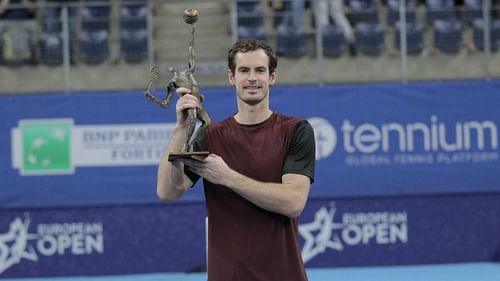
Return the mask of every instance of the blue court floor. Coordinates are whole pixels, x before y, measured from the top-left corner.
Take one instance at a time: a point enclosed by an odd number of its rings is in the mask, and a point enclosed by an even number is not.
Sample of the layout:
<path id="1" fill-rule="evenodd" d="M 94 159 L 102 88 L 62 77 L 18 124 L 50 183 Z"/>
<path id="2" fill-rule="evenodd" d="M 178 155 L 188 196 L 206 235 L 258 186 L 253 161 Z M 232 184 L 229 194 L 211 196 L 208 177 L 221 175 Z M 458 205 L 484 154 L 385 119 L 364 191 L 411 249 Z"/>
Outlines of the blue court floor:
<path id="1" fill-rule="evenodd" d="M 500 263 L 467 263 L 465 264 L 421 265 L 415 266 L 362 267 L 319 269 L 307 269 L 309 281 L 418 281 L 500 281 Z M 1 279 L 5 281 L 118 281 L 206 281 L 206 273 L 156 273 L 154 274 L 103 276 L 81 277 L 36 278 L 8 279 Z"/>

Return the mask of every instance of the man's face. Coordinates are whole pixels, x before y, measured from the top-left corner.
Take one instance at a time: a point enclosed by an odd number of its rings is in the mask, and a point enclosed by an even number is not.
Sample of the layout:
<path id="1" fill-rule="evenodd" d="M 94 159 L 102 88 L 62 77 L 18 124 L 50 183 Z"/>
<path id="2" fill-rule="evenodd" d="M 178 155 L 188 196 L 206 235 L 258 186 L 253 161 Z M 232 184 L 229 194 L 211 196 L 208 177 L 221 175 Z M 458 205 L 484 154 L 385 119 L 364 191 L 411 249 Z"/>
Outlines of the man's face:
<path id="1" fill-rule="evenodd" d="M 269 73 L 269 59 L 264 50 L 260 49 L 259 50 L 244 52 L 238 52 L 235 56 L 235 70 L 234 74 L 230 69 L 228 73 L 229 82 L 234 86 L 235 86 L 238 98 L 245 103 L 252 105 L 260 102 L 268 98 L 270 85 L 274 85 L 276 78 L 276 72 Z"/>

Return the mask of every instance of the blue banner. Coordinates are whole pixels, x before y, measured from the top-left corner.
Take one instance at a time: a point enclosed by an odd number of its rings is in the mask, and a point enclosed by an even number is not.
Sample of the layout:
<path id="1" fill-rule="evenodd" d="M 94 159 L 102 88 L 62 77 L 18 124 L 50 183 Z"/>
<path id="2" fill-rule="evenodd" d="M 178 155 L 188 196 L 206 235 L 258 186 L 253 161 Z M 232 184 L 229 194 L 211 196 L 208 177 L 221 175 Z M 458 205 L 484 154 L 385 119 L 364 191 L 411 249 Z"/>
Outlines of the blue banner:
<path id="1" fill-rule="evenodd" d="M 126 205 L 87 207 L 28 209 L 0 209 L 0 278 L 63 276 L 116 275 L 140 273 L 201 271 L 206 269 L 205 226 L 205 207 L 203 202 L 179 202 L 170 204 Z M 392 265 L 427 264 L 466 262 L 499 261 L 500 213 L 500 193 L 492 194 L 426 195 L 354 198 L 326 198 L 309 200 L 300 220 L 299 231 L 302 255 L 307 268 Z"/>
<path id="2" fill-rule="evenodd" d="M 146 205 L 48 209 L 0 210 L 0 277 L 86 276 L 91 275 L 113 275 L 158 272 L 184 272 L 205 267 L 205 238 L 204 219 L 205 208 L 202 203 L 196 204 L 185 203 L 181 208 L 177 205 Z"/>
<path id="3" fill-rule="evenodd" d="M 307 267 L 383 266 L 409 264 L 429 264 L 492 261 L 500 261 L 498 238 L 500 234 L 500 217 L 496 214 L 500 213 L 500 193 L 493 194 L 474 194 L 418 196 L 420 195 L 402 196 L 326 199 L 310 200 L 306 210 L 300 218 L 299 232 L 301 235 L 302 255 Z"/>
<path id="4" fill-rule="evenodd" d="M 311 198 L 358 196 L 500 191 L 500 163 L 498 147 L 500 116 L 500 81 L 467 81 L 435 83 L 347 85 L 329 86 L 272 87 L 271 95 L 272 110 L 308 119 L 314 127 L 317 145 L 316 179 L 311 190 Z M 175 126 L 174 106 L 163 110 L 144 99 L 141 90 L 125 92 L 8 96 L 0 96 L 0 173 L 2 180 L 0 191 L 1 208 L 20 207 L 54 207 L 157 202 L 155 187 L 157 164 Z M 220 121 L 236 112 L 235 92 L 232 88 L 204 89 L 207 110 L 213 120 Z M 184 196 L 184 201 L 203 201 L 202 188 L 195 188 Z"/>

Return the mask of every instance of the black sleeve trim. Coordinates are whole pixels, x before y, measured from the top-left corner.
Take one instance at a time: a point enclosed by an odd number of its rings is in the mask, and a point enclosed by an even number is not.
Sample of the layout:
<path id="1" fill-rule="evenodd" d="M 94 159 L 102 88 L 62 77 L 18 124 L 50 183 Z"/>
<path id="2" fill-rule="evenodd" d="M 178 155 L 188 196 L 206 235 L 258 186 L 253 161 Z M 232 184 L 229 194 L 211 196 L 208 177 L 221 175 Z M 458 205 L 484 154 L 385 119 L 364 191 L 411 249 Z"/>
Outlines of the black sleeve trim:
<path id="1" fill-rule="evenodd" d="M 305 119 L 297 125 L 283 166 L 282 175 L 290 173 L 297 174 L 301 174 L 309 177 L 312 183 L 314 182 L 315 166 L 315 140 L 313 128 Z"/>

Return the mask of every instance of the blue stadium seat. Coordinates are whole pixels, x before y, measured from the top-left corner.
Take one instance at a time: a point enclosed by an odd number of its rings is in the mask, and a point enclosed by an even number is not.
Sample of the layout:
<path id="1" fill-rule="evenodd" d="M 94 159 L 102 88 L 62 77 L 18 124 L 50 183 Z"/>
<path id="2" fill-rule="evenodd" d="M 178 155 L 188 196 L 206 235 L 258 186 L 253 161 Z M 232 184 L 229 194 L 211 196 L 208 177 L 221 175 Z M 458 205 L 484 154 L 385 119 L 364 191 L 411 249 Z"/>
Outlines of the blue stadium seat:
<path id="1" fill-rule="evenodd" d="M 463 26 L 461 22 L 455 19 L 450 20 L 438 20 L 434 21 L 433 27 L 434 31 L 433 38 L 435 48 L 436 48 L 444 52 L 457 52 L 462 48 L 463 44 Z"/>
<path id="2" fill-rule="evenodd" d="M 62 32 L 61 10 L 61 7 L 50 6 L 45 8 L 43 11 L 44 12 L 43 17 L 42 30 L 43 32 L 52 33 L 58 33 Z"/>
<path id="3" fill-rule="evenodd" d="M 237 8 L 237 12 L 253 12 L 257 10 L 261 11 L 261 6 L 260 1 L 242 0 L 244 1 L 237 0 L 236 2 Z"/>
<path id="4" fill-rule="evenodd" d="M 479 50 L 483 51 L 485 50 L 484 37 L 484 22 L 480 19 L 476 19 L 473 23 L 473 40 L 474 44 Z M 500 47 L 500 19 L 495 19 L 491 21 L 490 32 L 491 51 L 497 51 Z"/>
<path id="5" fill-rule="evenodd" d="M 59 5 L 55 6 L 49 5 L 43 9 L 42 21 L 41 24 L 42 28 L 41 32 L 42 32 L 40 44 L 41 48 L 46 48 L 46 50 L 41 52 L 42 63 L 51 64 L 58 64 L 59 58 L 59 47 L 56 43 L 58 37 L 62 39 L 62 31 L 63 27 L 62 18 L 62 12 L 63 8 Z M 77 23 L 77 19 L 79 7 L 75 5 L 71 6 L 67 6 L 68 16 L 69 42 L 78 42 Z M 76 60 L 75 44 L 70 44 L 70 56 L 72 61 Z M 54 56 L 54 58 L 43 58 L 44 54 L 43 52 L 46 52 L 47 56 Z"/>
<path id="6" fill-rule="evenodd" d="M 120 8 L 120 47 L 121 57 L 128 62 L 140 62 L 146 59 L 148 55 L 148 37 L 147 24 L 148 8 L 146 3 L 128 2 L 122 2 L 122 6 Z"/>
<path id="7" fill-rule="evenodd" d="M 361 53 L 367 55 L 380 55 L 384 51 L 385 47 L 385 39 L 384 28 L 381 23 L 358 23 L 355 27 L 356 49 Z"/>
<path id="8" fill-rule="evenodd" d="M 267 37 L 264 26 L 239 26 L 238 29 L 238 38 L 243 39 L 247 39 L 251 38 L 263 41 L 267 41 Z"/>
<path id="9" fill-rule="evenodd" d="M 437 20 L 452 20 L 456 18 L 454 0 L 426 0 L 426 9 L 425 13 L 426 17 L 426 22 L 431 25 Z"/>
<path id="10" fill-rule="evenodd" d="M 342 28 L 336 25 L 330 24 L 331 25 L 324 26 L 322 30 L 323 51 L 323 55 L 327 57 L 336 57 L 340 56 L 346 51 L 347 45 L 343 32 Z"/>
<path id="11" fill-rule="evenodd" d="M 387 16 L 387 21 L 389 25 L 394 25 L 395 23 L 400 21 L 400 12 L 399 10 L 400 0 L 387 0 L 388 13 Z M 415 22 L 416 20 L 416 13 L 415 4 L 414 0 L 404 0 L 406 4 L 406 22 Z"/>
<path id="12" fill-rule="evenodd" d="M 292 28 L 285 25 L 280 25 L 277 29 L 277 44 L 276 51 L 277 55 L 287 57 L 291 57 L 295 58 L 304 56 L 307 52 L 307 46 L 306 35 L 301 31 Z"/>
<path id="13" fill-rule="evenodd" d="M 40 39 L 40 59 L 41 63 L 49 65 L 59 65 L 63 63 L 63 46 L 62 37 L 60 34 L 48 33 L 43 33 Z"/>
<path id="14" fill-rule="evenodd" d="M 377 9 L 373 0 L 348 0 L 349 5 L 351 10 L 350 14 L 351 20 L 354 24 L 361 22 L 379 22 L 378 13 Z"/>
<path id="15" fill-rule="evenodd" d="M 407 41 L 406 45 L 408 54 L 417 54 L 421 52 L 424 48 L 423 31 L 423 27 L 421 23 L 417 22 L 408 22 L 406 26 L 406 37 Z M 395 25 L 395 47 L 400 50 L 401 48 L 401 23 L 397 22 Z"/>
<path id="16" fill-rule="evenodd" d="M 236 5 L 237 15 L 237 20 L 238 26 L 264 26 L 263 12 L 260 1 L 237 1 Z"/>
<path id="17" fill-rule="evenodd" d="M 96 31 L 92 31 L 82 30 L 79 35 L 79 58 L 83 61 L 89 63 L 101 63 L 109 57 L 109 35 L 106 30 Z"/>
<path id="18" fill-rule="evenodd" d="M 86 0 L 84 5 L 84 10 L 88 10 L 93 17 L 109 17 L 111 12 L 111 4 L 109 3 L 104 3 L 108 1 L 94 0 Z"/>
<path id="19" fill-rule="evenodd" d="M 81 17 L 81 29 L 85 31 L 100 31 L 104 30 L 109 31 L 110 29 L 110 9 L 109 3 L 108 5 L 92 6 L 86 6 L 82 8 Z"/>
<path id="20" fill-rule="evenodd" d="M 120 44 L 121 52 L 121 56 L 128 62 L 140 62 L 146 59 L 148 55 L 148 33 L 146 29 L 123 29 L 121 32 L 121 40 Z"/>
<path id="21" fill-rule="evenodd" d="M 125 29 L 130 30 L 147 29 L 147 20 L 148 10 L 147 5 L 143 4 L 125 4 L 120 7 L 120 26 L 122 30 Z"/>
<path id="22" fill-rule="evenodd" d="M 463 19 L 465 23 L 469 25 L 473 25 L 474 21 L 477 19 L 481 19 L 483 16 L 482 8 L 483 4 L 483 0 L 463 0 Z"/>

